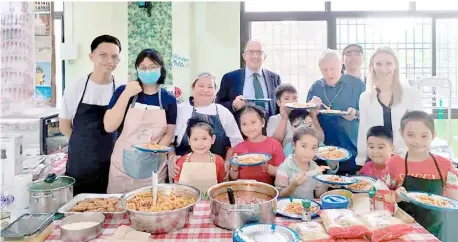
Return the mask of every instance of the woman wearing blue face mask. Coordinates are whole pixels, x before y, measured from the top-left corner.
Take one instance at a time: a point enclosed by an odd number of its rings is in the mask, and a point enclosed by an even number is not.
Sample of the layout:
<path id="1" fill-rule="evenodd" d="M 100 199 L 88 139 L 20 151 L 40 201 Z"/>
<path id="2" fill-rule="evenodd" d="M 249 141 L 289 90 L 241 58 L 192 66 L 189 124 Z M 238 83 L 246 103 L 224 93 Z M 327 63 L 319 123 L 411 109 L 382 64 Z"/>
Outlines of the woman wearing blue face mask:
<path id="1" fill-rule="evenodd" d="M 126 85 L 120 86 L 115 92 L 109 104 L 108 109 L 104 117 L 104 125 L 107 132 L 118 132 L 119 136 L 115 144 L 111 160 L 107 193 L 124 193 L 139 187 L 151 184 L 152 170 L 159 171 L 159 182 L 164 182 L 167 175 L 165 154 L 139 152 L 131 145 L 146 143 L 156 143 L 167 146 L 171 144 L 176 123 L 177 105 L 176 98 L 161 88 L 166 76 L 163 59 L 157 51 L 152 49 L 146 49 L 139 53 L 135 63 L 138 79 L 131 81 Z"/>

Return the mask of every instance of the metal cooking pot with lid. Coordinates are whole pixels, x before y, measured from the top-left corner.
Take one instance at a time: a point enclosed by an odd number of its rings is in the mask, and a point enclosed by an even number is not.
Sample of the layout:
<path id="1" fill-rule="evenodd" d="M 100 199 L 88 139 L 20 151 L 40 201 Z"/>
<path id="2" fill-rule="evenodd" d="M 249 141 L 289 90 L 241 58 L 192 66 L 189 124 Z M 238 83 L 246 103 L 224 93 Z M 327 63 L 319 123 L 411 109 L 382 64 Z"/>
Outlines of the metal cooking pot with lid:
<path id="1" fill-rule="evenodd" d="M 225 182 L 215 185 L 208 190 L 208 194 L 210 201 L 210 205 L 211 213 L 210 220 L 216 225 L 223 228 L 234 230 L 246 224 L 258 222 L 265 223 L 274 223 L 276 216 L 276 202 L 279 194 L 278 190 L 274 187 L 265 183 L 249 180 Z M 256 192 L 270 196 L 273 198 L 267 201 L 255 204 L 230 204 L 216 200 L 215 197 L 223 193 L 227 193 L 228 188 L 232 188 L 233 192 L 241 191 Z"/>
<path id="2" fill-rule="evenodd" d="M 54 173 L 49 175 L 44 179 L 38 180 L 31 183 L 27 186 L 30 194 L 30 208 L 32 213 L 55 213 L 63 205 L 73 198 L 73 186 L 75 182 L 74 178 L 67 176 L 58 176 Z"/>

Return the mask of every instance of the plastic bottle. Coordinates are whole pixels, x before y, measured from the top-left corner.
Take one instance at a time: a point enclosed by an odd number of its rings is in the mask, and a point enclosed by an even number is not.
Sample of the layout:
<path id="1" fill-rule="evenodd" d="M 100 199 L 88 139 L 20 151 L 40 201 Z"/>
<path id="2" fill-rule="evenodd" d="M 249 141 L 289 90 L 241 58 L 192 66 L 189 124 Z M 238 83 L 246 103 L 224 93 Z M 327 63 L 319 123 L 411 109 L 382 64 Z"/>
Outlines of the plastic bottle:
<path id="1" fill-rule="evenodd" d="M 311 202 L 309 201 L 302 201 L 303 210 L 302 213 L 302 221 L 307 222 L 311 221 L 312 219 L 311 206 Z"/>

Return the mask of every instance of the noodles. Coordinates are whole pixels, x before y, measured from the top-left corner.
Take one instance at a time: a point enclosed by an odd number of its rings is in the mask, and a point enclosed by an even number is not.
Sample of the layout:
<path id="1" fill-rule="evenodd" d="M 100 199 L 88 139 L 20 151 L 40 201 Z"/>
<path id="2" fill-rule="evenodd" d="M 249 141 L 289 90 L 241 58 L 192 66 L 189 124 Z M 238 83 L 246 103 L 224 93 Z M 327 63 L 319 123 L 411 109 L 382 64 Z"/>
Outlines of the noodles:
<path id="1" fill-rule="evenodd" d="M 329 176 L 328 181 L 333 182 L 344 182 L 344 179 L 338 176 L 332 175 L 333 176 Z"/>
<path id="2" fill-rule="evenodd" d="M 289 106 L 296 108 L 309 108 L 314 107 L 317 105 L 314 103 L 301 103 L 295 102 L 297 103 L 290 103 Z"/>
<path id="3" fill-rule="evenodd" d="M 320 156 L 326 159 L 331 160 L 342 159 L 346 157 L 347 156 L 346 153 L 341 150 L 334 147 L 332 147 L 319 153 L 319 157 Z"/>
<path id="4" fill-rule="evenodd" d="M 235 203 L 238 204 L 256 204 L 265 203 L 263 202 L 269 201 L 273 199 L 273 197 L 262 193 L 251 191 L 234 191 Z M 229 203 L 229 201 L 227 193 L 222 193 L 215 196 L 214 199 L 221 202 L 228 203 Z"/>
<path id="5" fill-rule="evenodd" d="M 348 187 L 353 190 L 367 190 L 371 188 L 372 187 L 372 183 L 368 181 L 361 180 L 356 183 L 349 185 Z"/>
<path id="6" fill-rule="evenodd" d="M 245 155 L 238 156 L 234 159 L 236 159 L 238 163 L 243 164 L 252 164 L 264 161 L 267 159 L 266 155 L 260 154 L 249 154 Z"/>
<path id="7" fill-rule="evenodd" d="M 165 146 L 157 144 L 153 144 L 149 143 L 150 144 L 145 144 L 144 147 L 148 149 L 155 150 L 165 150 L 166 148 Z"/>
<path id="8" fill-rule="evenodd" d="M 297 202 L 291 202 L 293 203 L 289 203 L 283 210 L 285 212 L 291 214 L 302 215 L 303 207 L 303 206 L 301 203 Z M 310 209 L 312 213 L 315 213 L 318 209 L 318 207 L 314 205 L 310 208 Z"/>
<path id="9" fill-rule="evenodd" d="M 450 205 L 448 201 L 439 199 L 426 195 L 422 195 L 416 198 L 422 203 L 429 204 L 434 206 L 443 207 L 449 207 Z"/>
<path id="10" fill-rule="evenodd" d="M 182 208 L 196 202 L 196 200 L 194 197 L 190 197 L 178 196 L 174 194 L 167 196 L 158 194 L 157 203 L 153 206 L 152 192 L 142 192 L 129 199 L 126 203 L 126 207 L 131 210 L 134 210 L 144 212 L 157 212 L 168 211 Z"/>

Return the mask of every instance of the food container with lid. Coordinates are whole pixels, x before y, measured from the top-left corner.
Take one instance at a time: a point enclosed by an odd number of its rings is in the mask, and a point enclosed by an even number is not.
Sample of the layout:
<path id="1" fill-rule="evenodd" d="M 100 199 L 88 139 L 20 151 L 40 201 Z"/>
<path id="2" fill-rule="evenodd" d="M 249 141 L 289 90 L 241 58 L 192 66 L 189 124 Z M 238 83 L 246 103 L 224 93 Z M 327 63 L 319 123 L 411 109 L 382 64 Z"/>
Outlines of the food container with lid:
<path id="1" fill-rule="evenodd" d="M 27 187 L 30 193 L 30 209 L 32 213 L 53 213 L 57 212 L 59 208 L 73 198 L 73 186 L 75 182 L 74 178 L 66 176 L 56 176 L 56 174 L 50 174 L 44 179 L 38 180 L 31 183 Z"/>
<path id="2" fill-rule="evenodd" d="M 322 197 L 321 201 L 323 209 L 347 209 L 349 205 L 349 201 L 346 197 L 339 195 L 328 195 L 323 197 Z"/>
<path id="3" fill-rule="evenodd" d="M 259 222 L 264 223 L 275 223 L 276 214 L 277 198 L 279 194 L 278 190 L 274 187 L 268 184 L 251 180 L 239 180 L 237 181 L 226 182 L 215 185 L 208 190 L 208 194 L 210 201 L 210 207 L 211 211 L 210 220 L 216 225 L 223 228 L 234 230 L 246 224 Z M 233 192 L 241 191 L 256 192 L 273 197 L 270 200 L 256 204 L 230 204 L 216 200 L 215 197 L 223 193 L 227 193 L 228 188 L 232 188 Z"/>
<path id="4" fill-rule="evenodd" d="M 39 213 L 35 214 L 25 214 L 20 217 L 4 229 L 1 230 L 2 241 L 8 242 L 11 241 L 31 241 L 38 242 L 45 241 L 52 232 L 53 228 L 53 213 Z"/>
<path id="5" fill-rule="evenodd" d="M 65 242 L 76 242 L 89 241 L 98 237 L 102 234 L 103 230 L 103 224 L 105 220 L 105 216 L 101 213 L 91 212 L 89 213 L 83 213 L 72 215 L 64 219 L 60 225 L 61 236 L 61 240 Z M 91 224 L 88 225 L 87 223 L 93 223 Z"/>

